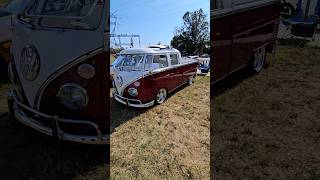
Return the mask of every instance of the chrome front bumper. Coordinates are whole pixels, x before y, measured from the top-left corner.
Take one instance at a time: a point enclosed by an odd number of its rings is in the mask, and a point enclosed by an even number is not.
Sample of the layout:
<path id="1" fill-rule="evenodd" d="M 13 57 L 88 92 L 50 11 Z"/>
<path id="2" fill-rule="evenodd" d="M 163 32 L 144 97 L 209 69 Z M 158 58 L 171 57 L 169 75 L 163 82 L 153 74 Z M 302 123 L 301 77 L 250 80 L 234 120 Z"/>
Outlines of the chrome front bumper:
<path id="1" fill-rule="evenodd" d="M 50 136 L 56 137 L 58 141 L 63 140 L 82 143 L 89 144 L 109 144 L 110 140 L 110 135 L 102 135 L 98 125 L 93 122 L 89 121 L 75 120 L 59 118 L 58 116 L 52 116 L 44 114 L 25 105 L 20 102 L 15 96 L 14 92 L 9 92 L 8 99 L 13 101 L 12 108 L 12 112 L 15 118 L 24 124 L 40 132 Z M 66 133 L 59 128 L 59 122 L 65 122 L 67 123 L 87 125 L 92 127 L 96 130 L 97 134 L 96 136 L 92 136 L 73 134 Z M 27 111 L 33 114 L 37 117 L 50 121 L 53 125 L 50 127 L 40 122 L 25 114 L 22 109 Z"/>
<path id="2" fill-rule="evenodd" d="M 144 104 L 139 100 L 126 98 L 121 96 L 114 92 L 113 93 L 113 98 L 120 103 L 128 106 L 140 108 L 145 108 L 153 106 L 155 101 L 154 100 L 148 103 Z M 137 102 L 135 103 L 130 103 L 132 102 Z"/>

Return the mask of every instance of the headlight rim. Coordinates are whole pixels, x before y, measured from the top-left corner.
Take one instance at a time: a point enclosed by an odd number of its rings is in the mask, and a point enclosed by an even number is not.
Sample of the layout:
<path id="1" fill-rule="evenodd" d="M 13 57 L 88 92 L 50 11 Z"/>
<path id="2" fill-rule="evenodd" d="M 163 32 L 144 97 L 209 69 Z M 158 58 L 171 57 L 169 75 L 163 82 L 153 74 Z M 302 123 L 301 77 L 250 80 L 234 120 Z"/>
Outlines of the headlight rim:
<path id="1" fill-rule="evenodd" d="M 132 88 L 128 88 L 128 94 L 133 97 L 139 96 L 137 95 L 139 94 L 137 89 L 138 88 L 136 88 L 130 87 Z M 132 94 L 132 90 L 136 92 L 136 94 Z"/>
<path id="2" fill-rule="evenodd" d="M 77 84 L 71 83 L 67 83 L 65 84 L 60 87 L 58 92 L 56 96 L 58 97 L 60 102 L 63 106 L 72 110 L 82 110 L 86 107 L 88 106 L 89 102 L 89 97 L 86 89 Z M 64 88 L 66 88 L 67 87 L 71 87 L 79 89 L 82 93 L 84 95 L 85 101 L 84 105 L 80 108 L 68 107 L 70 106 L 66 105 L 63 103 L 61 97 L 62 99 L 61 93 Z"/>

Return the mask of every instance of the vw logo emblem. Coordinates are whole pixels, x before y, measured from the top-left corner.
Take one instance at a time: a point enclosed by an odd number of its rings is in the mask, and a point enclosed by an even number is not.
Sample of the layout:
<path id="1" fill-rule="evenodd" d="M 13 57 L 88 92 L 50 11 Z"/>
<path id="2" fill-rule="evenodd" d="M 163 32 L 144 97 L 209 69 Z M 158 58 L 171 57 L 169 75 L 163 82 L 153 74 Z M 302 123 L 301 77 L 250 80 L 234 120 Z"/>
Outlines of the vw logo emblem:
<path id="1" fill-rule="evenodd" d="M 22 74 L 26 80 L 31 81 L 35 80 L 37 77 L 39 73 L 40 67 L 40 60 L 39 55 L 35 47 L 30 45 L 26 45 L 28 46 L 24 47 L 21 53 L 20 63 L 20 67 L 22 72 Z"/>

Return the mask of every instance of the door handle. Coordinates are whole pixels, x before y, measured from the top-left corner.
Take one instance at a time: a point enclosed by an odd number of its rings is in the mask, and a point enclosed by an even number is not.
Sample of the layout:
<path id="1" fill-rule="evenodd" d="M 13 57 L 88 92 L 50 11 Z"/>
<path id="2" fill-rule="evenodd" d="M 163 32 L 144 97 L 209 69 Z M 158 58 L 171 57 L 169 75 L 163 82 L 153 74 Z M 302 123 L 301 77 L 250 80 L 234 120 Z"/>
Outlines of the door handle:
<path id="1" fill-rule="evenodd" d="M 221 34 L 221 32 L 217 32 L 216 31 L 215 36 L 220 36 Z"/>

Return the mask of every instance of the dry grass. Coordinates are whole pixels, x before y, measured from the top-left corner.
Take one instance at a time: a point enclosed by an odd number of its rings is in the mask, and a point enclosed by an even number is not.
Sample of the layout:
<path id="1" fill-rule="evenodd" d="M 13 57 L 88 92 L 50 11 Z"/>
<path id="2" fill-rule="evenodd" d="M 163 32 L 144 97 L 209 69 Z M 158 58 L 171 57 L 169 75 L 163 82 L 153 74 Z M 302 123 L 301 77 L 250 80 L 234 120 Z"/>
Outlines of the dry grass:
<path id="1" fill-rule="evenodd" d="M 146 110 L 139 110 L 122 106 L 114 102 L 111 105 L 111 112 L 112 128 L 115 128 L 111 138 L 111 175 L 112 179 L 191 179 L 209 179 L 209 116 L 209 77 L 200 77 L 198 76 L 192 86 L 183 87 L 178 91 L 173 93 L 171 97 L 162 105 L 153 107 Z"/>
<path id="2" fill-rule="evenodd" d="M 236 73 L 228 80 L 219 84 L 215 87 L 216 95 L 212 112 L 213 120 L 213 130 L 212 134 L 213 140 L 212 149 L 214 161 L 215 174 L 217 179 L 320 179 L 320 123 L 319 119 L 320 115 L 320 49 L 307 48 L 281 47 L 279 52 L 276 58 L 271 58 L 270 67 L 258 75 L 249 76 L 242 72 Z"/>

